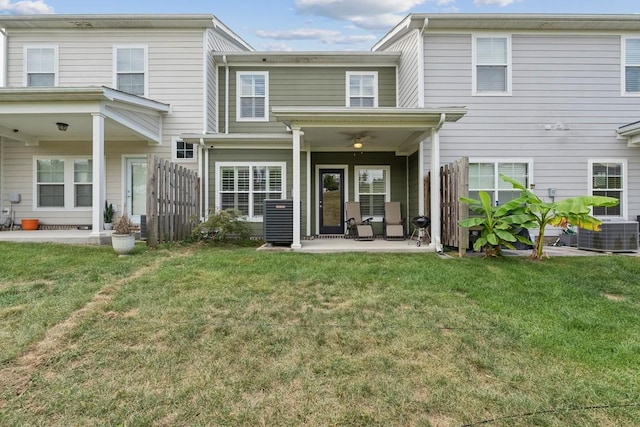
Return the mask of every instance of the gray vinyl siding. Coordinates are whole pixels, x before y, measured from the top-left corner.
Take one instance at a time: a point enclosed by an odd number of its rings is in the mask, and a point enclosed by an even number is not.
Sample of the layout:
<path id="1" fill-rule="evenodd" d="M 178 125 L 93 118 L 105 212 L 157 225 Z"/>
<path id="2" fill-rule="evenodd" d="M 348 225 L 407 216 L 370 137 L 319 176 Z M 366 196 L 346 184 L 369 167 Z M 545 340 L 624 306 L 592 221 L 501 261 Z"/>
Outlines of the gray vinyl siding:
<path id="1" fill-rule="evenodd" d="M 236 71 L 269 71 L 269 109 L 275 106 L 299 106 L 346 107 L 346 71 L 378 71 L 379 107 L 394 107 L 396 103 L 396 74 L 395 67 L 366 68 L 358 67 L 275 67 L 271 68 L 251 67 L 230 67 L 229 103 L 229 132 L 234 133 L 252 133 L 282 132 L 286 129 L 282 123 L 277 122 L 274 115 L 270 114 L 269 122 L 236 122 Z M 219 100 L 220 112 L 224 111 L 225 76 L 222 68 L 220 68 L 219 77 L 219 93 L 222 95 Z M 219 129 L 224 132 L 224 112 L 219 116 Z"/>
<path id="2" fill-rule="evenodd" d="M 463 156 L 489 158 L 517 158 L 533 160 L 533 174 L 536 193 L 546 198 L 549 187 L 557 188 L 556 198 L 587 194 L 588 188 L 588 159 L 626 159 L 628 163 L 629 216 L 633 218 L 640 213 L 640 149 L 627 147 L 627 142 L 615 139 L 618 126 L 638 120 L 639 97 L 621 96 L 621 37 L 616 35 L 541 34 L 512 34 L 512 59 L 513 90 L 511 96 L 472 96 L 472 34 L 428 34 L 425 39 L 425 105 L 455 105 L 468 107 L 468 114 L 458 122 L 445 124 L 441 131 L 441 163 L 451 162 Z M 559 123 L 567 127 L 561 130 L 553 129 Z"/>
<path id="3" fill-rule="evenodd" d="M 208 196 L 211 204 L 211 209 L 217 209 L 214 205 L 216 200 L 216 183 L 215 178 L 216 164 L 219 162 L 249 162 L 253 163 L 272 162 L 286 162 L 286 177 L 285 198 L 291 199 L 294 178 L 293 171 L 292 150 L 263 150 L 233 149 L 210 149 L 209 154 L 210 158 L 208 175 L 209 183 L 209 192 Z M 302 206 L 301 215 L 302 215 L 301 226 L 302 234 L 305 234 L 307 213 L 306 204 L 306 196 L 308 192 L 306 179 L 300 179 L 301 190 L 302 198 L 301 202 Z M 262 236 L 263 234 L 262 222 L 252 222 L 250 224 L 255 235 Z M 301 155 L 301 176 L 304 177 L 307 173 L 307 167 L 306 154 L 304 151 Z"/>
<path id="4" fill-rule="evenodd" d="M 418 108 L 421 104 L 421 97 L 419 79 L 419 69 L 421 64 L 420 57 L 420 32 L 417 30 L 411 32 L 388 48 L 387 51 L 398 51 L 402 52 L 398 68 L 398 106 L 404 108 Z"/>
<path id="5" fill-rule="evenodd" d="M 417 151 L 408 157 L 408 200 L 409 198 L 408 207 L 408 214 L 407 216 L 409 225 L 411 219 L 419 214 L 419 195 L 420 191 L 419 182 L 419 155 Z M 424 202 L 428 204 L 430 202 L 426 201 Z"/>

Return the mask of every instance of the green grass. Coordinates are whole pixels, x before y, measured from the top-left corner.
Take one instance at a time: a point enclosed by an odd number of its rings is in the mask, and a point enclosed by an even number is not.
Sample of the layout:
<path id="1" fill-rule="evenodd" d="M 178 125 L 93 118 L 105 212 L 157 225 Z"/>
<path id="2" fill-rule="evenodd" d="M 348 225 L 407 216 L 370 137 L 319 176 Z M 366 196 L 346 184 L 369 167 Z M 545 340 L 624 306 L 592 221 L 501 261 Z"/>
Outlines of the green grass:
<path id="1" fill-rule="evenodd" d="M 622 256 L 559 258 L 537 263 L 521 257 L 493 260 L 474 258 L 443 260 L 432 254 L 340 254 L 318 255 L 200 247 L 174 247 L 150 252 L 140 247 L 132 257 L 117 257 L 107 248 L 0 244 L 5 260 L 0 266 L 0 425 L 108 425 L 139 426 L 247 425 L 444 426 L 480 425 L 503 426 L 630 426 L 640 424 L 640 295 L 638 258 Z"/>

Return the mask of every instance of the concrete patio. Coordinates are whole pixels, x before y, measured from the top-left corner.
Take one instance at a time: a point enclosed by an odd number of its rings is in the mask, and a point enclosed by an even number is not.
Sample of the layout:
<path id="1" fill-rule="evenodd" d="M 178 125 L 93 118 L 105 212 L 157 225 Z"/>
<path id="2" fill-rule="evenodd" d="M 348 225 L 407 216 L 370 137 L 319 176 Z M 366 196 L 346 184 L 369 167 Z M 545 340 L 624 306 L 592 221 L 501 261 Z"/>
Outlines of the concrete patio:
<path id="1" fill-rule="evenodd" d="M 97 245 L 106 244 L 110 244 L 110 237 L 111 231 L 105 231 L 105 236 L 93 236 L 91 230 L 83 230 L 70 229 L 66 230 L 36 230 L 30 231 L 20 230 L 4 231 L 0 232 L 0 242 L 4 241 L 9 242 L 24 242 L 41 243 L 45 242 L 54 243 L 77 244 Z"/>

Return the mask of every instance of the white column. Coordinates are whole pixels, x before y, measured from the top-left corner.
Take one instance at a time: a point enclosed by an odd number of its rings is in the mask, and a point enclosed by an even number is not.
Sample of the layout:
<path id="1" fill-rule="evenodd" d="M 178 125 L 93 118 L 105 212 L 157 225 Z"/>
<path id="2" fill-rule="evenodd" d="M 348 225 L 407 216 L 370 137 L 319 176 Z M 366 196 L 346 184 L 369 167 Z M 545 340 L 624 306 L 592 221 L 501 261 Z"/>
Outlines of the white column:
<path id="1" fill-rule="evenodd" d="M 425 142 L 421 141 L 419 145 L 418 160 L 418 170 L 419 174 L 418 179 L 419 180 L 418 185 L 419 192 L 418 197 L 418 215 L 422 217 L 425 213 L 424 205 L 425 207 L 425 196 L 424 198 L 425 190 L 425 168 L 424 155 L 425 151 L 424 146 Z"/>
<path id="2" fill-rule="evenodd" d="M 306 176 L 307 180 L 307 215 L 306 222 L 307 220 L 306 235 L 310 236 L 312 232 L 311 229 L 311 208 L 312 210 L 311 197 L 312 192 L 311 189 L 311 169 L 312 171 L 311 162 L 311 150 L 306 146 L 306 161 L 307 159 L 306 166 L 307 172 Z"/>
<path id="3" fill-rule="evenodd" d="M 291 247 L 293 249 L 299 249 L 302 247 L 301 242 L 301 188 L 300 184 L 301 176 L 301 162 L 300 158 L 301 154 L 301 137 L 302 133 L 300 127 L 292 127 L 293 139 L 292 159 L 293 167 L 293 172 L 292 195 L 291 193 L 293 204 L 293 241 Z"/>
<path id="4" fill-rule="evenodd" d="M 106 191 L 104 149 L 104 115 L 97 113 L 93 115 L 93 131 L 92 154 L 93 168 L 92 197 L 92 236 L 103 236 L 107 234 L 104 231 L 103 211 L 106 198 Z"/>
<path id="5" fill-rule="evenodd" d="M 431 241 L 430 247 L 438 251 L 442 251 L 441 240 L 441 212 L 440 207 L 441 203 L 440 188 L 440 150 L 439 129 L 434 127 L 431 133 L 431 164 L 430 199 Z"/>

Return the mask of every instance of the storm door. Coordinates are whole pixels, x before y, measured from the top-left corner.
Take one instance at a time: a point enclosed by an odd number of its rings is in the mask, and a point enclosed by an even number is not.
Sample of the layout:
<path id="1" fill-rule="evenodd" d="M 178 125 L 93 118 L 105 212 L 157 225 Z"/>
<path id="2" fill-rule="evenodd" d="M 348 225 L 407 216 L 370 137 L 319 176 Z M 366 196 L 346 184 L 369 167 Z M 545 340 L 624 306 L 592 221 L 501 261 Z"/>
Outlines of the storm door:
<path id="1" fill-rule="evenodd" d="M 344 211 L 345 207 L 344 182 L 344 169 L 320 169 L 319 172 L 319 234 L 340 234 L 344 233 Z"/>

